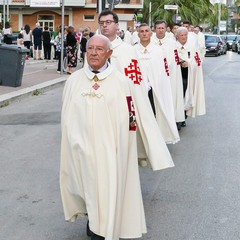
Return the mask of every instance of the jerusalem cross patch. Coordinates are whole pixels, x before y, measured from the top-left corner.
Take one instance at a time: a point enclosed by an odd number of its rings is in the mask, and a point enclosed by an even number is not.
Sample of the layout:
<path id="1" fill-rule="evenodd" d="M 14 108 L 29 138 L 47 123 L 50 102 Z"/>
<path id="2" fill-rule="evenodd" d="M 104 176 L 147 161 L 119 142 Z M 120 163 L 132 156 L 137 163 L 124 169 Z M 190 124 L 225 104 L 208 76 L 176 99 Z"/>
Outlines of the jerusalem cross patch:
<path id="1" fill-rule="evenodd" d="M 167 60 L 165 57 L 164 60 L 165 71 L 168 77 L 170 74 L 169 73 L 169 69 L 168 65 Z"/>
<path id="2" fill-rule="evenodd" d="M 198 52 L 196 52 L 194 57 L 198 66 L 201 66 L 201 60 L 199 56 Z"/>
<path id="3" fill-rule="evenodd" d="M 142 80 L 142 74 L 138 65 L 138 61 L 136 59 L 132 59 L 130 64 L 129 64 L 127 68 L 124 68 L 125 74 L 128 78 L 132 80 L 134 84 L 136 84 L 140 85 L 140 83 Z"/>
<path id="4" fill-rule="evenodd" d="M 180 60 L 177 49 L 174 50 L 175 62 L 178 64 L 176 65 L 180 65 Z"/>
<path id="5" fill-rule="evenodd" d="M 135 111 L 133 101 L 131 96 L 126 96 L 127 100 L 127 102 L 129 113 L 129 131 L 136 131 L 137 128 L 136 121 Z"/>

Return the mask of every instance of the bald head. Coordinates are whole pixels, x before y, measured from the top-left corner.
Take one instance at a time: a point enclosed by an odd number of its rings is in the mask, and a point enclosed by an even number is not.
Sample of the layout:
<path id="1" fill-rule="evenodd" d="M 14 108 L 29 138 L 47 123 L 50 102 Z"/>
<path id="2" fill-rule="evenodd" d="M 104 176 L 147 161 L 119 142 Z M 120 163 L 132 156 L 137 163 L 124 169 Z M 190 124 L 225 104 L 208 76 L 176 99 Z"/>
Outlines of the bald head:
<path id="1" fill-rule="evenodd" d="M 95 35 L 89 39 L 87 43 L 86 52 L 87 50 L 87 61 L 90 66 L 93 70 L 98 70 L 104 66 L 110 57 L 112 53 L 110 40 L 106 37 L 102 35 Z"/>
<path id="2" fill-rule="evenodd" d="M 107 47 L 105 48 L 110 50 L 112 48 L 111 43 L 109 39 L 103 35 L 95 35 L 91 37 L 87 43 L 87 48 L 89 44 L 93 41 L 100 41 L 106 46 Z"/>

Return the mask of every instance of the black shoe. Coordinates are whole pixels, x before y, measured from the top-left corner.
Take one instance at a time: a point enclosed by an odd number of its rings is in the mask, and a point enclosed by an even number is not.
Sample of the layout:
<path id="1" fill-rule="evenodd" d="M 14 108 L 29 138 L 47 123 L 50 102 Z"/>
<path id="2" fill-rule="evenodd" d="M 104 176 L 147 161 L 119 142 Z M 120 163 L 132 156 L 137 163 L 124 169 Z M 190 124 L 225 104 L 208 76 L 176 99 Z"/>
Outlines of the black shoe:
<path id="1" fill-rule="evenodd" d="M 92 234 L 91 240 L 104 240 L 105 238 L 101 236 L 97 235 L 93 233 L 93 236 Z"/>
<path id="2" fill-rule="evenodd" d="M 185 121 L 181 123 L 181 127 L 186 127 L 186 122 Z"/>
<path id="3" fill-rule="evenodd" d="M 90 230 L 89 225 L 89 221 L 87 221 L 86 230 L 87 237 L 88 235 L 90 238 L 93 234 L 94 233 Z"/>
<path id="4" fill-rule="evenodd" d="M 181 124 L 183 123 L 180 122 L 178 122 L 176 123 L 178 131 L 182 130 L 181 129 Z"/>

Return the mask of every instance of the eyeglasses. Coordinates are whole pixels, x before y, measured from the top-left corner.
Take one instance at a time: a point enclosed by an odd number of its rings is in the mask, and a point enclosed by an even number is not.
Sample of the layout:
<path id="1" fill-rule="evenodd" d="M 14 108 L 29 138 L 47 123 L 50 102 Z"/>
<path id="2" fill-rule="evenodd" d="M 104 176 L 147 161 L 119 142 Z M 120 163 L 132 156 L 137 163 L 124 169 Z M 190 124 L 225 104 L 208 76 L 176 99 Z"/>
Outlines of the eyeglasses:
<path id="1" fill-rule="evenodd" d="M 102 26 L 104 26 L 105 23 L 107 26 L 116 21 L 112 20 L 107 20 L 105 21 L 99 21 L 99 25 Z"/>
<path id="2" fill-rule="evenodd" d="M 100 47 L 88 46 L 86 50 L 88 53 L 93 53 L 94 51 L 98 54 L 103 54 L 106 50 L 104 48 Z"/>

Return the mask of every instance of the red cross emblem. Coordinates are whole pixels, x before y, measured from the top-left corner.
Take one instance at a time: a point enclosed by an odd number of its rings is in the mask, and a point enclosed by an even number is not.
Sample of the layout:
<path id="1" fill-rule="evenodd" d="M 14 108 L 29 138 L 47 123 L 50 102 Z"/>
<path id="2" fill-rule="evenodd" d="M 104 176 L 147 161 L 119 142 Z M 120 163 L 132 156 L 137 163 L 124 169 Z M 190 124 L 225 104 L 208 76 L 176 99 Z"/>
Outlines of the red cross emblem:
<path id="1" fill-rule="evenodd" d="M 169 69 L 168 65 L 167 60 L 168 59 L 164 58 L 164 63 L 165 69 L 167 76 L 171 75 L 169 73 Z"/>
<path id="2" fill-rule="evenodd" d="M 201 60 L 197 51 L 196 54 L 194 57 L 196 61 L 198 66 L 202 65 L 201 64 Z"/>
<path id="3" fill-rule="evenodd" d="M 127 102 L 129 113 L 129 131 L 136 131 L 137 127 L 136 120 L 135 111 L 133 101 L 131 96 L 126 96 Z"/>
<path id="4" fill-rule="evenodd" d="M 175 48 L 174 52 L 175 58 L 175 62 L 178 64 L 176 65 L 180 65 L 180 59 L 178 53 L 178 52 Z"/>
<path id="5" fill-rule="evenodd" d="M 142 80 L 142 74 L 138 65 L 138 61 L 136 59 L 132 59 L 130 64 L 129 64 L 127 68 L 124 68 L 125 74 L 126 76 L 132 80 L 134 84 L 136 84 L 140 85 L 140 83 Z"/>
<path id="6" fill-rule="evenodd" d="M 96 90 L 100 87 L 97 83 L 96 83 L 91 87 Z"/>

